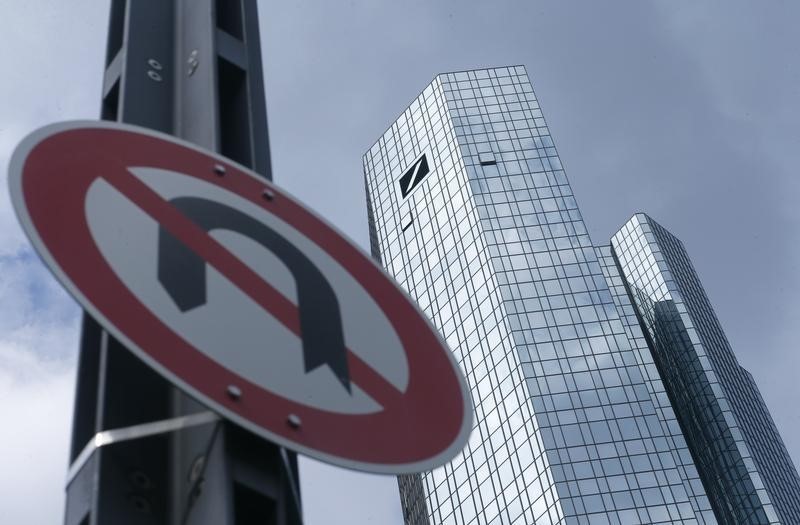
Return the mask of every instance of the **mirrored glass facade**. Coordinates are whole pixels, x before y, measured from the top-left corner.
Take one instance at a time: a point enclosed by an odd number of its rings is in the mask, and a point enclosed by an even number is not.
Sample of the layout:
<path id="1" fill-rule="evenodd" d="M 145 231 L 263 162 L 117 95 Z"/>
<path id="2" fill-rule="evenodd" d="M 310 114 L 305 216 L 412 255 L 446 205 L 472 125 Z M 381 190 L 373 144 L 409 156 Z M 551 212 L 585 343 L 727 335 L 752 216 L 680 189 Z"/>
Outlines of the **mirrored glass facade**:
<path id="1" fill-rule="evenodd" d="M 597 255 L 628 337 L 655 404 L 657 413 L 665 430 L 665 437 L 668 441 L 677 467 L 681 472 L 685 487 L 695 510 L 702 514 L 707 523 L 714 523 L 714 515 L 690 450 L 686 442 L 672 404 L 642 329 L 635 309 L 629 298 L 624 280 L 620 273 L 610 246 L 596 247 Z"/>
<path id="2" fill-rule="evenodd" d="M 509 524 L 800 523 L 797 474 L 751 378 L 736 362 L 679 241 L 643 215 L 637 215 L 616 234 L 608 246 L 593 246 L 523 66 L 439 74 L 363 156 L 372 252 L 417 302 L 443 334 L 466 376 L 477 414 L 470 442 L 457 459 L 437 470 L 398 479 L 406 524 Z"/>
<path id="3" fill-rule="evenodd" d="M 592 245 L 525 70 L 520 66 L 439 75 L 364 156 L 373 251 L 437 325 L 454 352 L 470 384 L 477 417 L 472 436 L 462 455 L 441 469 L 401 480 L 404 491 L 419 484 L 427 497 L 423 520 L 419 507 L 406 509 L 408 523 L 462 524 L 563 523 L 598 524 L 667 523 L 715 523 L 704 489 L 698 479 L 658 376 L 619 309 L 604 272 L 603 256 Z"/>
<path id="4" fill-rule="evenodd" d="M 678 416 L 720 522 L 732 524 L 800 523 L 800 479 L 751 375 L 739 365 L 681 242 L 647 215 L 637 214 L 616 233 L 612 240 L 613 251 L 650 341 L 653 355 L 675 406 L 680 408 Z"/>

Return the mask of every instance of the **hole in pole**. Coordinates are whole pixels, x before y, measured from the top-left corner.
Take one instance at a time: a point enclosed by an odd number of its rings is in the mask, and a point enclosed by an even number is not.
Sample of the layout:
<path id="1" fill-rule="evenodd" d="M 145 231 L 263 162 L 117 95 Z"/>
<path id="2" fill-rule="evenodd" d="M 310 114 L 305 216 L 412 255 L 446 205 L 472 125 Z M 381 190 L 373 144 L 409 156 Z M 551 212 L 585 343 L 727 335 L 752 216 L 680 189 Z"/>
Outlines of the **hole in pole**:
<path id="1" fill-rule="evenodd" d="M 221 154 L 247 167 L 253 168 L 251 144 L 249 110 L 246 72 L 237 66 L 219 57 L 218 62 L 218 102 L 220 149 Z"/>

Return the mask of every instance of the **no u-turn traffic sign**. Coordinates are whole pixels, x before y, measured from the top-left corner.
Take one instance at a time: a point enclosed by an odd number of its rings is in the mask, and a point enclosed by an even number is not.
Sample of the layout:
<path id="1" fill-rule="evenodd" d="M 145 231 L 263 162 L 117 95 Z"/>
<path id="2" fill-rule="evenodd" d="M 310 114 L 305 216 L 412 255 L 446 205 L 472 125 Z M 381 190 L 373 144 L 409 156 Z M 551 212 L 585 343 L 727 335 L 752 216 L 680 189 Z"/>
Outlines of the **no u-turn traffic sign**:
<path id="1" fill-rule="evenodd" d="M 327 462 L 373 472 L 400 473 L 432 469 L 451 459 L 464 445 L 471 429 L 472 411 L 467 388 L 449 350 L 408 297 L 364 254 L 325 221 L 262 178 L 228 160 L 162 134 L 118 123 L 72 122 L 48 126 L 27 137 L 16 149 L 10 165 L 9 184 L 20 222 L 45 263 L 85 309 L 128 348 L 171 381 L 225 417 L 270 440 Z"/>

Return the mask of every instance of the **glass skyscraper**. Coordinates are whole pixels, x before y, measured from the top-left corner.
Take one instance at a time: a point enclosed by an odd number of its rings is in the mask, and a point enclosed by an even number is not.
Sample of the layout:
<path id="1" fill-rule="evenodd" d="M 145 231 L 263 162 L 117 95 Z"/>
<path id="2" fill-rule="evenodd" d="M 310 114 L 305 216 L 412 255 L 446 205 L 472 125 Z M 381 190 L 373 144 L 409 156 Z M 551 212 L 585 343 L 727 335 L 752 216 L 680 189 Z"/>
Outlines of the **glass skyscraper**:
<path id="1" fill-rule="evenodd" d="M 675 404 L 680 407 L 678 416 L 700 471 L 705 474 L 707 492 L 722 523 L 771 523 L 800 524 L 800 479 L 751 375 L 738 364 L 682 243 L 659 224 L 646 215 L 637 213 L 612 239 L 613 250 L 650 341 L 653 355 Z"/>
<path id="2" fill-rule="evenodd" d="M 664 275 L 667 265 L 651 232 L 630 225 L 648 224 L 638 215 L 615 236 L 610 246 L 592 245 L 524 68 L 519 66 L 438 75 L 363 157 L 373 253 L 419 304 L 444 335 L 466 375 L 476 409 L 475 428 L 462 454 L 443 468 L 398 480 L 407 524 L 477 524 L 796 523 L 797 476 L 752 380 L 743 372 L 716 378 L 715 365 L 736 361 L 718 328 L 704 294 L 671 292 Z M 697 400 L 686 415 L 672 390 L 695 378 L 664 370 L 693 351 L 697 359 L 697 392 L 717 400 Z M 695 286 L 697 278 L 680 250 L 681 278 Z M 769 445 L 750 445 L 746 425 L 760 426 L 751 433 Z M 692 308 L 701 313 L 705 329 L 689 322 Z M 722 390 L 741 389 L 741 410 L 735 408 L 734 397 Z M 716 361 L 706 357 L 712 347 L 729 356 Z M 704 329 L 716 345 L 698 342 Z M 718 423 L 717 434 L 710 432 L 705 421 Z M 718 435 L 729 440 L 717 445 Z"/>

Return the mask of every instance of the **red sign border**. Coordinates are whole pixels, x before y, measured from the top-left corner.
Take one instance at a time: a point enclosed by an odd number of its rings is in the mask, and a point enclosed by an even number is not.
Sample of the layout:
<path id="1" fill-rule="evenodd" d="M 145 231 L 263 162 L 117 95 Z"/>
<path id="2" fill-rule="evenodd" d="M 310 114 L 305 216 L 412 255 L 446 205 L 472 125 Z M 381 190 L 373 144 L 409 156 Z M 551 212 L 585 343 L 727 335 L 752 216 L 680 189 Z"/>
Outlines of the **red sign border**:
<path id="1" fill-rule="evenodd" d="M 274 442 L 329 463 L 370 472 L 396 474 L 431 470 L 452 459 L 465 445 L 472 427 L 472 412 L 468 388 L 448 347 L 406 294 L 372 260 L 331 225 L 283 191 L 245 167 L 168 135 L 125 124 L 80 120 L 46 126 L 26 137 L 13 154 L 9 170 L 10 193 L 19 218 L 32 243 L 58 279 L 89 313 L 137 355 L 171 381 L 225 417 Z M 409 384 L 398 405 L 374 414 L 350 415 L 333 413 L 305 406 L 274 394 L 232 373 L 200 352 L 167 327 L 128 290 L 101 255 L 89 231 L 83 208 L 88 185 L 114 170 L 127 173 L 128 166 L 147 166 L 180 172 L 227 189 L 285 221 L 323 249 L 354 278 L 381 308 L 403 344 L 409 367 Z M 229 384 L 237 384 L 243 395 L 236 401 L 225 394 Z M 286 423 L 288 414 L 299 415 L 303 425 L 297 429 Z M 219 177 L 213 169 L 217 165 L 225 166 L 225 177 Z M 276 196 L 269 202 L 262 197 L 266 188 Z M 63 227 L 76 234 L 64 235 Z"/>

